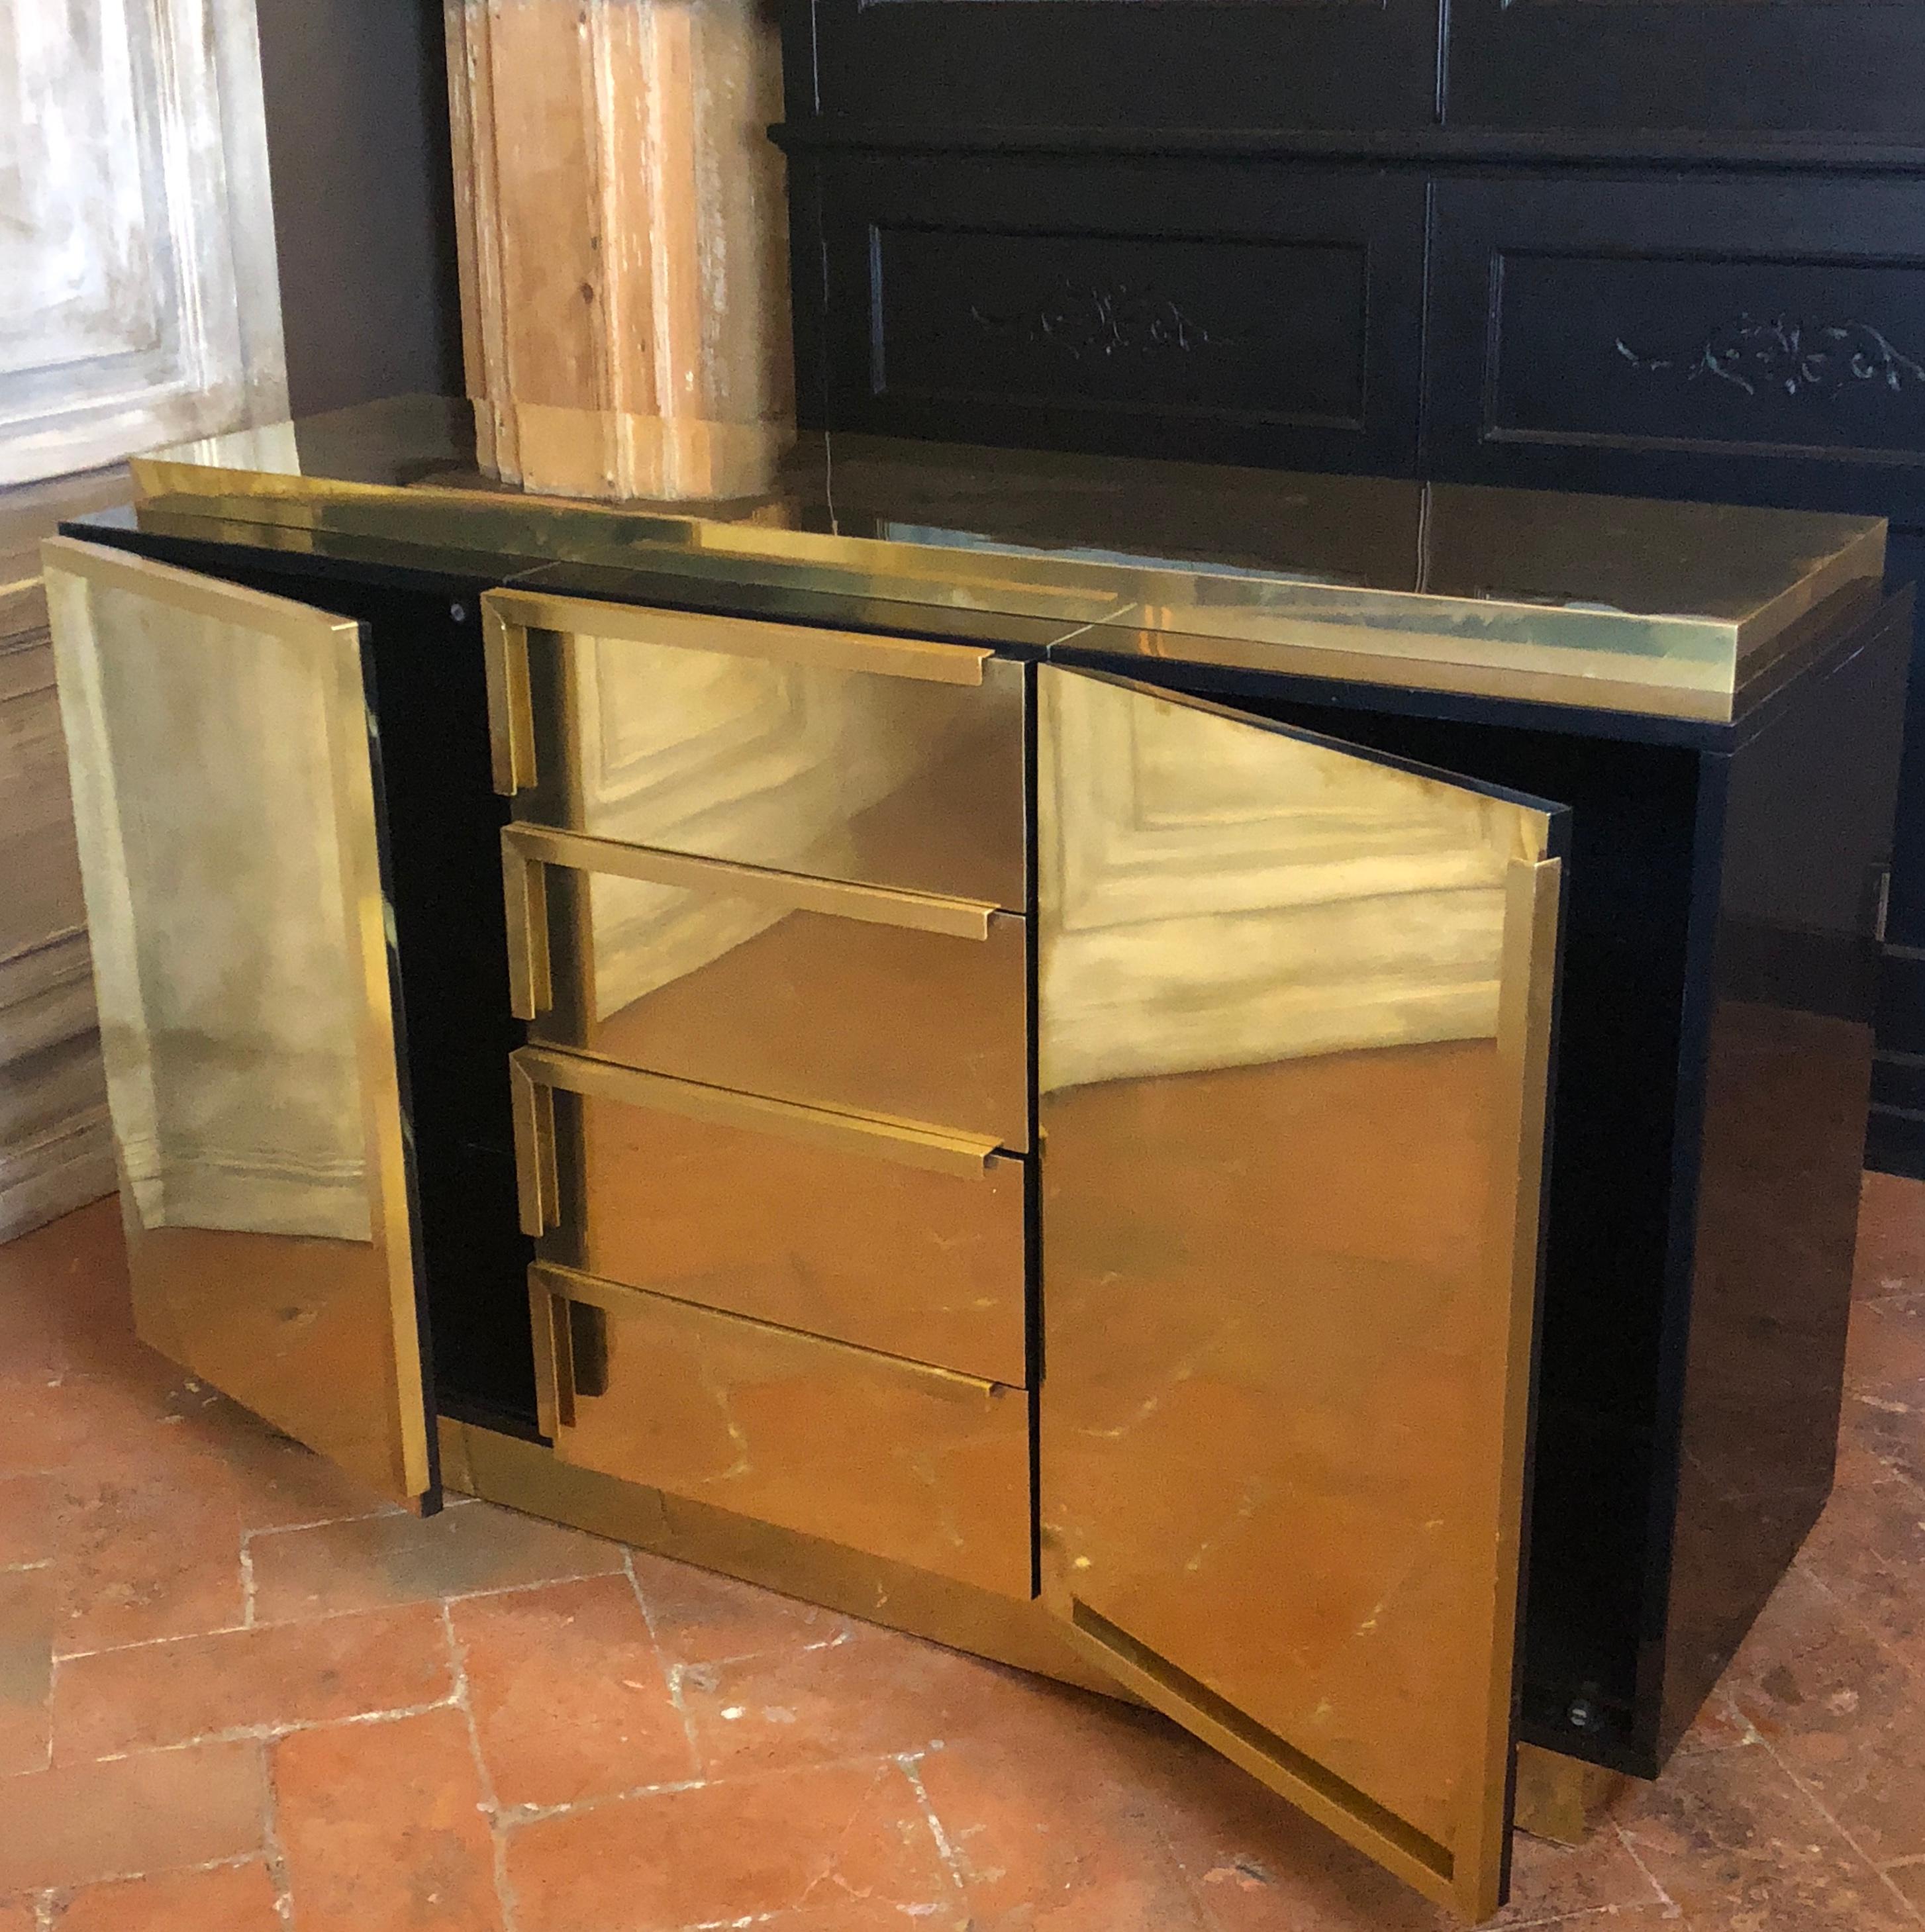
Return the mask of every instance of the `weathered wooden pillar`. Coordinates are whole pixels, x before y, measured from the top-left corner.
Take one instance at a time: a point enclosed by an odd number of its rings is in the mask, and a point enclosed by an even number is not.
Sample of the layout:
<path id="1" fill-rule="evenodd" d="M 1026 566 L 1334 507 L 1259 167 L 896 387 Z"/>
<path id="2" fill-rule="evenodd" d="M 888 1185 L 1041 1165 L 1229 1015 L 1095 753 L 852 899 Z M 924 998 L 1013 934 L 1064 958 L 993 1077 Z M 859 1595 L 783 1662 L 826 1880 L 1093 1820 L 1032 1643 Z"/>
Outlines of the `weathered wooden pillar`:
<path id="1" fill-rule="evenodd" d="M 481 404 L 485 461 L 503 478 L 542 493 L 609 498 L 704 499 L 752 494 L 766 485 L 794 424 L 782 158 L 764 131 L 781 114 L 781 71 L 773 0 L 446 0 L 468 388 Z"/>

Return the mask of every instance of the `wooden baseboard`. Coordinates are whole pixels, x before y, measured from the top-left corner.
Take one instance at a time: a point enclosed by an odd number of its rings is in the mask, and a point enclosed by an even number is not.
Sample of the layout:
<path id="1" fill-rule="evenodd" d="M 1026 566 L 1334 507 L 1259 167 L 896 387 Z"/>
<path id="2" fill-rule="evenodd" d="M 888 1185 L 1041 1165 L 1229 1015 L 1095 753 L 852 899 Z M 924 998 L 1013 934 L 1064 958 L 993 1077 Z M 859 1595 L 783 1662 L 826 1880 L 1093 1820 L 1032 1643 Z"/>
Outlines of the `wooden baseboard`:
<path id="1" fill-rule="evenodd" d="M 0 1242 L 9 1240 L 116 1192 L 117 1178 L 110 1124 L 104 1107 L 49 1136 L 0 1153 Z"/>

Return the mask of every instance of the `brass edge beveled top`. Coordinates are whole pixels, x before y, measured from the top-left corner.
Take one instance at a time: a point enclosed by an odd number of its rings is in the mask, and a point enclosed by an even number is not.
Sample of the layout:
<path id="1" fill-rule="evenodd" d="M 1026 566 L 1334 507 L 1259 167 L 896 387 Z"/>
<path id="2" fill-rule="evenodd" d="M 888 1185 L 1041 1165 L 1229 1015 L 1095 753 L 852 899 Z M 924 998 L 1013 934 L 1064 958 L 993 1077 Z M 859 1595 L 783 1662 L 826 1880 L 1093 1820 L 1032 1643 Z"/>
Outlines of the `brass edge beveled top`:
<path id="1" fill-rule="evenodd" d="M 805 437 L 773 468 L 762 495 L 720 504 L 596 503 L 527 494 L 488 480 L 479 468 L 473 405 L 416 397 L 206 441 L 135 459 L 136 481 L 158 514 L 200 509 L 236 527 L 375 538 L 592 572 L 603 597 L 647 602 L 651 584 L 623 585 L 625 572 L 690 587 L 693 602 L 734 588 L 757 605 L 804 602 L 813 621 L 942 632 L 1076 647 L 1683 718 L 1726 720 L 1803 619 L 1842 591 L 1881 576 L 1885 531 L 1876 518 L 847 437 Z"/>

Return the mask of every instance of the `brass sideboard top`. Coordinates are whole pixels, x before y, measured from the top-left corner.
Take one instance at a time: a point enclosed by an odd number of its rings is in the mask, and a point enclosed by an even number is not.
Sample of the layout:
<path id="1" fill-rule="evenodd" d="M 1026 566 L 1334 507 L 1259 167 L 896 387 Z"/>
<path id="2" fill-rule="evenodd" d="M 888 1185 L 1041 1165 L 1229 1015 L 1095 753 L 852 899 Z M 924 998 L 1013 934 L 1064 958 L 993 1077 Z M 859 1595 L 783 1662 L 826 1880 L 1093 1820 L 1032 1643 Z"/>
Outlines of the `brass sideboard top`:
<path id="1" fill-rule="evenodd" d="M 465 401 L 410 397 L 167 449 L 134 461 L 143 522 L 185 515 L 281 548 L 368 538 L 431 552 L 590 571 L 599 594 L 620 594 L 621 572 L 717 584 L 768 610 L 902 628 L 1721 723 L 1735 717 L 1824 623 L 1820 607 L 1869 595 L 1883 574 L 1885 526 L 1875 518 L 970 447 L 839 435 L 800 438 L 761 494 L 710 504 L 602 503 L 527 494 L 483 473 L 489 418 Z M 632 420 L 583 416 L 581 434 L 603 440 L 639 433 Z"/>

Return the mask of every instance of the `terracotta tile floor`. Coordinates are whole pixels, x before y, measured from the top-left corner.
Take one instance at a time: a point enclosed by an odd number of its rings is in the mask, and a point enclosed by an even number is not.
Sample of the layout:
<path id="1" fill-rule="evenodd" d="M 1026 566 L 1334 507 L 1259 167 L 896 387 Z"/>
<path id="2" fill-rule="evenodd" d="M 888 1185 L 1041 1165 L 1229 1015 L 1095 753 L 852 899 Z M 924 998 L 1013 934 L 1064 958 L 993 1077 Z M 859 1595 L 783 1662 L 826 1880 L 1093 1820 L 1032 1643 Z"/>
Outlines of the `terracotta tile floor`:
<path id="1" fill-rule="evenodd" d="M 1154 1719 L 578 1533 L 467 1502 L 426 1522 L 387 1510 L 131 1340 L 113 1210 L 103 1204 L 0 1251 L 0 1932 L 667 1932 L 725 1924 L 807 1932 L 1421 1932 L 1449 1922 Z M 1696 1731 L 1660 1784 L 1629 1792 L 1607 1826 L 1575 1852 L 1521 1839 L 1511 1924 L 1555 1923 L 1602 1932 L 1872 1932 L 1925 1925 L 1925 1186 L 1868 1180 L 1850 1399 L 1837 1498 Z"/>

